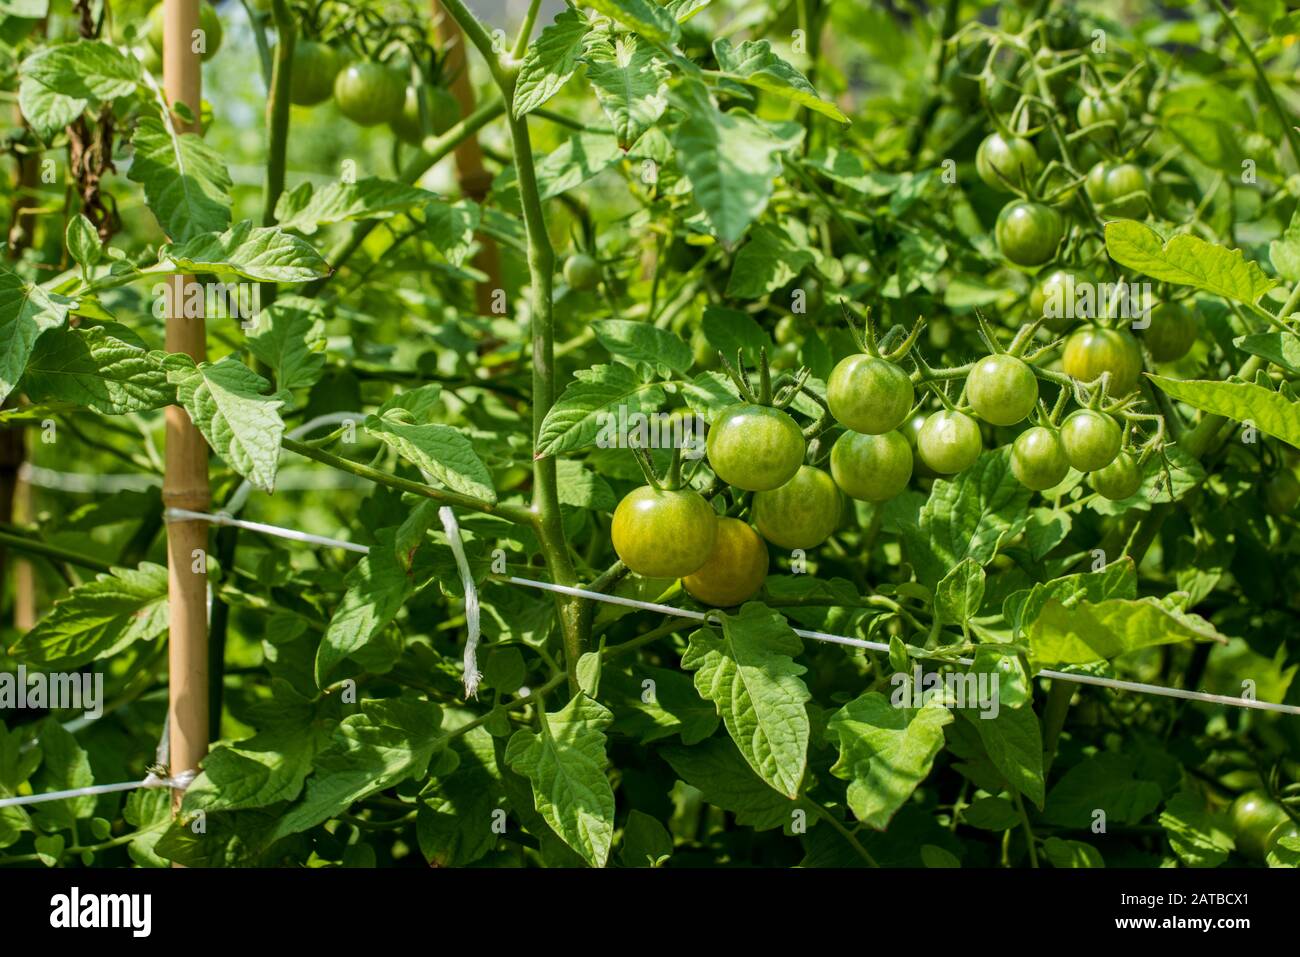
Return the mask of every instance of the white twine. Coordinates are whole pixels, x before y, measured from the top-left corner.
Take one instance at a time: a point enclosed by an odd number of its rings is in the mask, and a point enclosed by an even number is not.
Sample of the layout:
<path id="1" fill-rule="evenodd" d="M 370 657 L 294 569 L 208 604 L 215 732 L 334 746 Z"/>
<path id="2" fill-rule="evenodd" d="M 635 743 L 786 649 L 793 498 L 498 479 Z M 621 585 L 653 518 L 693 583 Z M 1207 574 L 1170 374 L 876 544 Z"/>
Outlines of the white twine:
<path id="1" fill-rule="evenodd" d="M 439 517 L 449 541 L 464 588 L 465 598 L 465 609 L 468 633 L 463 657 L 465 690 L 467 698 L 472 697 L 477 698 L 478 688 L 482 675 L 478 668 L 476 654 L 480 636 L 480 605 L 478 596 L 460 535 L 459 527 L 452 510 L 448 505 L 439 509 Z"/>
<path id="2" fill-rule="evenodd" d="M 1295 715 L 1300 715 L 1300 706 L 1181 689 L 1135 681 L 1052 670 L 1040 670 L 1036 676 L 1119 690 L 1152 694 L 1194 701 Z M 688 609 L 596 592 L 572 586 L 565 586 L 513 576 L 503 576 L 501 580 L 512 584 L 699 621 L 708 620 L 708 614 Z M 793 627 L 795 634 L 807 639 L 888 653 L 889 645 L 882 643 Z M 319 536 L 308 536 L 296 530 L 257 523 L 257 530 L 270 535 L 354 550 L 369 550 L 364 546 Z M 218 516 L 195 512 L 186 512 L 186 518 L 216 520 Z M 971 658 L 951 658 L 935 655 L 943 660 L 966 665 L 972 664 Z M 462 577 L 469 581 L 467 566 L 461 570 Z"/>
<path id="3" fill-rule="evenodd" d="M 164 516 L 167 521 L 206 521 L 212 524 L 235 527 L 296 541 L 328 547 L 335 547 L 363 554 L 368 553 L 369 548 L 362 544 L 344 541 L 294 530 L 236 518 L 227 512 L 209 513 L 171 507 L 164 509 Z"/>

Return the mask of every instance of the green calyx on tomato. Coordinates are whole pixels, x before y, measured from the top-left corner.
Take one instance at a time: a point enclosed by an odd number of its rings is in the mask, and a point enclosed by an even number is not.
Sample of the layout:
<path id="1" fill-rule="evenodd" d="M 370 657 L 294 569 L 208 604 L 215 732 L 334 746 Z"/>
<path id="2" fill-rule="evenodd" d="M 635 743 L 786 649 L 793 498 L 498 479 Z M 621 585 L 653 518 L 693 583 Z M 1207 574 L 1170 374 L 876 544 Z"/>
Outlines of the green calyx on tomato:
<path id="1" fill-rule="evenodd" d="M 1017 200 L 1007 204 L 999 214 L 995 226 L 995 238 L 1000 253 L 1013 264 L 1028 267 L 1037 266 L 1047 262 L 1054 256 L 1064 234 L 1064 221 L 1060 213 L 1052 207 L 1036 202 Z"/>
<path id="2" fill-rule="evenodd" d="M 1164 302 L 1152 309 L 1147 327 L 1141 330 L 1142 338 L 1155 362 L 1171 362 L 1182 358 L 1191 348 L 1199 335 L 1199 327 L 1195 313 L 1179 302 Z"/>
<path id="3" fill-rule="evenodd" d="M 1013 442 L 1010 462 L 1013 475 L 1022 485 L 1034 491 L 1043 491 L 1060 484 L 1069 472 L 1069 462 L 1058 432 L 1043 426 L 1034 426 L 1021 433 Z"/>
<path id="4" fill-rule="evenodd" d="M 978 148 L 976 156 L 976 168 L 978 176 L 987 186 L 1000 192 L 1009 192 L 1012 187 L 1021 188 L 1037 175 L 1041 168 L 1040 161 L 1032 142 L 1018 137 L 1005 137 L 996 131 L 984 139 Z"/>
<path id="5" fill-rule="evenodd" d="M 783 410 L 755 404 L 743 403 L 729 407 L 719 413 L 709 428 L 706 444 L 709 464 L 720 479 L 737 488 L 749 491 L 765 491 L 780 487 L 792 478 L 802 465 L 807 445 L 795 420 Z"/>
<path id="6" fill-rule="evenodd" d="M 834 418 L 845 427 L 864 434 L 877 435 L 892 431 L 904 422 L 915 401 L 914 387 L 907 372 L 899 366 L 885 359 L 865 354 L 856 354 L 845 358 L 836 365 L 827 382 L 827 401 Z"/>
<path id="7" fill-rule="evenodd" d="M 898 430 L 878 435 L 868 435 L 847 431 L 833 445 L 830 460 L 830 471 L 836 485 L 846 494 L 855 499 L 873 502 L 881 502 L 892 498 L 905 489 L 911 477 L 913 468 L 913 454 L 907 439 Z"/>
<path id="8" fill-rule="evenodd" d="M 208 61 L 219 51 L 223 40 L 223 29 L 219 16 L 211 3 L 199 0 L 199 30 L 202 34 L 203 48 L 201 55 L 203 61 Z M 165 33 L 164 14 L 164 4 L 159 3 L 149 12 L 149 28 L 146 36 L 148 44 L 160 55 L 163 50 Z"/>
<path id="9" fill-rule="evenodd" d="M 421 145 L 427 133 L 437 136 L 444 133 L 459 121 L 459 105 L 454 96 L 448 89 L 438 86 L 424 87 L 425 108 L 428 122 L 427 128 L 421 120 L 420 107 L 420 89 L 414 86 L 407 86 L 405 93 L 404 105 L 400 114 L 391 124 L 393 131 L 404 141 L 415 146 Z"/>
<path id="10" fill-rule="evenodd" d="M 760 534 L 772 544 L 788 549 L 808 549 L 820 545 L 834 532 L 839 523 L 842 505 L 840 492 L 831 476 L 823 471 L 806 465 L 801 467 L 791 480 L 777 489 L 758 492 L 753 497 L 751 516 Z"/>
<path id="11" fill-rule="evenodd" d="M 615 551 L 631 571 L 646 578 L 678 578 L 694 573 L 705 563 L 714 545 L 717 532 L 717 517 L 711 505 L 699 493 L 688 489 L 674 490 L 658 489 L 648 485 L 633 490 L 618 503 L 613 518 L 611 535 Z"/>
<path id="12" fill-rule="evenodd" d="M 293 57 L 293 67 L 290 79 L 290 102 L 302 106 L 313 106 L 323 102 L 332 95 L 336 78 L 343 64 L 341 56 L 327 44 L 310 40 L 299 40 L 294 44 Z"/>
<path id="13" fill-rule="evenodd" d="M 1127 451 L 1121 451 L 1108 465 L 1091 473 L 1088 478 L 1089 483 L 1093 489 L 1105 498 L 1114 501 L 1124 500 L 1136 494 L 1142 486 L 1142 472 L 1135 457 Z"/>
<path id="14" fill-rule="evenodd" d="M 1107 414 L 1089 409 L 1080 409 L 1068 416 L 1062 424 L 1060 431 L 1060 438 L 1068 460 L 1071 466 L 1082 472 L 1094 472 L 1107 466 L 1114 460 L 1121 450 L 1123 435 L 1119 424 Z"/>
<path id="15" fill-rule="evenodd" d="M 1149 188 L 1145 172 L 1139 167 L 1130 163 L 1113 164 L 1102 161 L 1092 167 L 1085 179 L 1085 192 L 1103 215 L 1113 218 L 1143 219 L 1147 211 L 1147 196 Z"/>
<path id="16" fill-rule="evenodd" d="M 401 114 L 405 100 L 406 83 L 403 74 L 376 62 L 363 61 L 349 65 L 337 74 L 334 86 L 334 98 L 340 112 L 358 125 L 369 126 L 391 123 Z"/>
<path id="17" fill-rule="evenodd" d="M 1280 804 L 1272 800 L 1264 791 L 1254 790 L 1240 795 L 1230 806 L 1228 814 L 1233 827 L 1237 850 L 1247 857 L 1261 861 L 1267 852 L 1270 835 L 1280 825 L 1290 822 L 1290 818 Z"/>
<path id="18" fill-rule="evenodd" d="M 1033 411 L 1038 401 L 1039 391 L 1037 379 L 1031 367 L 1021 359 L 1007 354 L 995 354 L 978 361 L 967 377 L 966 388 L 969 401 L 976 414 L 993 425 L 1008 426 L 1022 421 Z"/>
<path id="19" fill-rule="evenodd" d="M 601 276 L 600 266 L 592 256 L 583 252 L 577 252 L 568 257 L 564 263 L 563 274 L 566 283 L 575 291 L 584 292 L 595 290 L 599 283 Z"/>
<path id="20" fill-rule="evenodd" d="M 953 410 L 939 410 L 928 417 L 918 436 L 918 453 L 923 462 L 937 473 L 945 475 L 958 473 L 976 462 L 983 449 L 983 442 L 979 426 L 975 419 L 964 413 Z"/>
<path id="21" fill-rule="evenodd" d="M 1093 325 L 1076 330 L 1067 340 L 1062 355 L 1062 368 L 1065 373 L 1082 382 L 1093 382 L 1105 372 L 1110 372 L 1108 393 L 1117 397 L 1126 395 L 1136 388 L 1142 368 L 1142 355 L 1136 339 L 1130 332 Z"/>
<path id="22" fill-rule="evenodd" d="M 704 564 L 695 572 L 683 577 L 682 583 L 687 592 L 699 602 L 717 607 L 731 607 L 741 604 L 758 593 L 765 580 L 769 562 L 767 547 L 758 534 L 745 522 L 729 517 L 720 517 L 717 521 L 717 532 L 714 545 Z"/>

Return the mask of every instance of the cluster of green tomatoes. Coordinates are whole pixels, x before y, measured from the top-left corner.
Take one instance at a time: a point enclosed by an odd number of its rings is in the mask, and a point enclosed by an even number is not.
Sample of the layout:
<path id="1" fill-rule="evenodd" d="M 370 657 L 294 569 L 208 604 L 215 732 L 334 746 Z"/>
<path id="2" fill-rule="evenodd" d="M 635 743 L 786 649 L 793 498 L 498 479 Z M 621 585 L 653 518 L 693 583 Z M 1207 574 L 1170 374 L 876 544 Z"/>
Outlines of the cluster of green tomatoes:
<path id="1" fill-rule="evenodd" d="M 374 59 L 353 57 L 351 52 L 317 39 L 299 37 L 294 45 L 289 98 L 294 105 L 312 107 L 332 99 L 341 114 L 364 128 L 387 124 L 400 139 L 418 147 L 427 135 L 442 135 L 460 120 L 460 104 L 444 85 L 410 83 L 408 73 Z M 156 73 L 161 71 L 164 34 L 162 3 L 151 9 L 148 18 L 146 67 Z M 206 38 L 202 60 L 209 60 L 221 47 L 223 36 L 221 21 L 211 3 L 200 2 L 200 26 Z"/>

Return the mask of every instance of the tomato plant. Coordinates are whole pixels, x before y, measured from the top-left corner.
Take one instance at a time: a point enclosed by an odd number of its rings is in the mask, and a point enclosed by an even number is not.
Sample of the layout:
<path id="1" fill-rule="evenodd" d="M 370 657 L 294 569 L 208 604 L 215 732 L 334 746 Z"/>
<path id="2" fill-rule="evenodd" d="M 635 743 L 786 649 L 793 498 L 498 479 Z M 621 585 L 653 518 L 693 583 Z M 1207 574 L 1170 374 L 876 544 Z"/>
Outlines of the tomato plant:
<path id="1" fill-rule="evenodd" d="M 0 220 L 0 864 L 10 868 L 215 866 L 1193 868 L 1300 863 L 1300 633 L 1300 118 L 1296 117 L 1297 19 L 1275 2 L 896 4 L 663 0 L 506 4 L 268 0 L 174 5 L 165 20 L 144 0 L 0 1 Z M 103 684 L 98 710 L 10 694 L 19 672 Z"/>

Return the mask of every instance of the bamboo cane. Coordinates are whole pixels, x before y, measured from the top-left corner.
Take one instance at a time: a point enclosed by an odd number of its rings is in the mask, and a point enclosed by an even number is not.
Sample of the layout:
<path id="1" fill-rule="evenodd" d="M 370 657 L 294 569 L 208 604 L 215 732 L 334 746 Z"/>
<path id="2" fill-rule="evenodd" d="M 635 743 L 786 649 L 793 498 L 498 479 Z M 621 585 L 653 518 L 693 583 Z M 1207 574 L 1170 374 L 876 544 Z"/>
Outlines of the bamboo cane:
<path id="1" fill-rule="evenodd" d="M 208 747 L 208 720 L 206 570 L 208 531 L 205 522 L 184 521 L 168 523 L 169 637 L 169 757 L 172 776 L 197 768 Z M 200 54 L 194 52 L 192 38 L 200 23 L 200 0 L 164 0 L 164 87 L 169 103 L 184 103 L 195 119 L 189 123 L 173 111 L 172 120 L 178 130 L 198 131 L 201 106 Z M 173 405 L 165 410 L 165 469 L 163 500 L 167 507 L 204 510 L 210 502 L 206 442 L 183 408 Z M 205 324 L 203 318 L 186 318 L 168 311 L 165 340 L 168 353 L 185 352 L 197 362 L 205 359 Z M 194 277 L 180 276 L 173 278 L 170 289 L 172 309 L 189 300 L 185 293 Z M 178 812 L 184 791 L 173 790 L 173 813 Z"/>
<path id="2" fill-rule="evenodd" d="M 475 99 L 468 68 L 463 34 L 454 20 L 445 13 L 439 0 L 431 0 L 432 13 L 444 51 L 444 73 L 451 79 L 450 90 L 459 105 L 462 118 L 469 116 L 475 109 Z M 464 139 L 454 150 L 458 182 L 463 194 L 478 203 L 482 203 L 490 188 L 493 177 L 485 168 L 478 138 L 475 134 Z M 495 291 L 502 287 L 498 247 L 489 236 L 478 234 L 480 248 L 474 259 L 474 266 L 487 276 L 487 280 L 476 285 L 476 305 L 480 315 L 491 315 Z"/>

